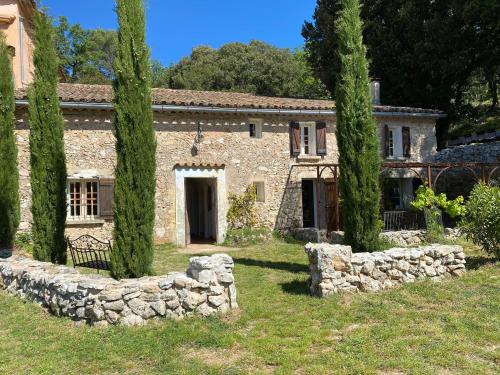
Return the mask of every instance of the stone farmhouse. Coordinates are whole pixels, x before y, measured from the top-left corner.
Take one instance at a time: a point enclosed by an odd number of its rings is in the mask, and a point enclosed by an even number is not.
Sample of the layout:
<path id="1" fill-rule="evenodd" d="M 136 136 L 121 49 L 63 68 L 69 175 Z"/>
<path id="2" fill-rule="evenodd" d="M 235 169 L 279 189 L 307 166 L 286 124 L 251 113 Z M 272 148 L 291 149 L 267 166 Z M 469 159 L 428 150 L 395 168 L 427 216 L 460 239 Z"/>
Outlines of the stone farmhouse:
<path id="1" fill-rule="evenodd" d="M 256 186 L 258 219 L 261 225 L 282 230 L 301 228 L 333 229 L 339 223 L 338 206 L 332 199 L 338 199 L 332 192 L 338 186 L 335 173 L 329 172 L 318 178 L 318 166 L 338 163 L 335 103 L 331 101 L 260 97 L 252 94 L 154 89 L 152 107 L 157 140 L 157 177 L 155 239 L 159 242 L 173 242 L 181 246 L 197 241 L 223 242 L 227 229 L 228 194 L 244 192 L 251 183 Z M 111 237 L 113 222 L 112 198 L 114 169 L 116 160 L 113 130 L 113 92 L 110 86 L 60 83 L 58 89 L 66 125 L 65 142 L 68 172 L 67 195 L 68 202 L 67 233 L 72 238 L 83 232 L 104 239 Z M 29 132 L 27 92 L 32 70 L 29 16 L 31 1 L 0 0 L 0 27 L 6 34 L 13 51 L 16 81 L 17 123 L 22 213 L 21 230 L 30 230 Z M 431 162 L 436 151 L 435 121 L 444 114 L 434 110 L 379 105 L 378 82 L 372 86 L 374 101 L 374 114 L 379 127 L 381 153 L 386 161 L 411 162 Z M 384 190 L 384 207 L 389 210 L 406 208 L 417 183 L 412 174 L 402 172 L 391 174 Z"/>

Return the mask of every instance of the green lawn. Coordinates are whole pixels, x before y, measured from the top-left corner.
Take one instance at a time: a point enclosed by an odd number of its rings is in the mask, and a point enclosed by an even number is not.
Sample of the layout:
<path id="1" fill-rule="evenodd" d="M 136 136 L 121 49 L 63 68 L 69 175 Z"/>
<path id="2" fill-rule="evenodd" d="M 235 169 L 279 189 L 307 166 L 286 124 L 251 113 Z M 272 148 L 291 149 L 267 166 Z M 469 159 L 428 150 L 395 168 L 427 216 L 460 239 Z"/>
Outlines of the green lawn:
<path id="1" fill-rule="evenodd" d="M 309 374 L 351 373 L 356 374 L 457 374 L 494 374 L 500 372 L 500 265 L 491 263 L 469 248 L 471 269 L 464 277 L 439 283 L 422 282 L 375 294 L 361 294 L 320 300 L 307 295 L 307 260 L 301 245 L 272 241 L 264 247 L 256 246 L 231 253 L 236 263 L 235 272 L 241 310 L 222 318 L 190 319 L 180 322 L 162 321 L 139 328 L 116 327 L 105 329 L 74 327 L 70 321 L 49 316 L 37 305 L 22 302 L 0 290 L 0 374 L 95 374 L 99 373 L 126 374 L 236 374 L 244 373 Z M 159 247 L 156 253 L 155 268 L 158 273 L 185 269 L 189 256 L 177 254 L 171 247 Z"/>

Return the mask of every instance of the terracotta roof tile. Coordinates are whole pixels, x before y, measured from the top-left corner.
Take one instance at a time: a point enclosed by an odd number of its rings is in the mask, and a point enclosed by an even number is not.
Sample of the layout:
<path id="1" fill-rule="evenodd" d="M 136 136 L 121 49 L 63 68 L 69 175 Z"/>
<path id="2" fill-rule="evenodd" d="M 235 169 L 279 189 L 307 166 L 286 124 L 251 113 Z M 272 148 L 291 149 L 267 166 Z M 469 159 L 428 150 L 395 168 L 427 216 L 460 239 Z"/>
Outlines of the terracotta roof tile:
<path id="1" fill-rule="evenodd" d="M 303 110 L 331 110 L 335 108 L 335 101 L 269 97 L 259 96 L 245 93 L 221 92 L 165 89 L 152 89 L 153 104 L 160 105 L 189 106 L 208 107 L 231 108 L 262 109 Z M 66 102 L 93 103 L 113 103 L 113 90 L 111 85 L 99 85 L 77 84 L 59 83 L 58 88 L 58 93 L 61 101 Z M 378 112 L 432 113 L 441 115 L 441 111 L 406 107 L 375 106 L 374 110 Z M 22 100 L 28 98 L 26 89 L 16 90 L 16 99 Z"/>

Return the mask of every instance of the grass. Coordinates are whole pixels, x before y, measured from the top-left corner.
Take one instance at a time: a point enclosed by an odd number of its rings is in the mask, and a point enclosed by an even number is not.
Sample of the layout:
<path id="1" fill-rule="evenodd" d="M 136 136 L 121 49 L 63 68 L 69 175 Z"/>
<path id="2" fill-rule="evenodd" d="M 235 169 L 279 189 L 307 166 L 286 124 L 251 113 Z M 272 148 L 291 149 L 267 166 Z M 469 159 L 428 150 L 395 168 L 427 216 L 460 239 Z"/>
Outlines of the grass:
<path id="1" fill-rule="evenodd" d="M 272 239 L 264 246 L 254 246 L 233 252 L 240 310 L 223 317 L 189 319 L 181 322 L 161 321 L 139 328 L 116 327 L 105 329 L 74 327 L 70 321 L 49 316 L 37 305 L 22 302 L 0 290 L 0 373 L 11 374 L 245 374 L 272 374 L 430 374 L 494 374 L 500 372 L 500 267 L 467 243 L 467 250 L 472 268 L 461 279 L 450 279 L 441 283 L 421 282 L 379 293 L 338 296 L 323 300 L 308 296 L 306 280 L 308 276 L 307 259 L 301 245 Z M 157 273 L 185 269 L 190 255 L 178 254 L 171 246 L 157 247 L 154 267 Z"/>

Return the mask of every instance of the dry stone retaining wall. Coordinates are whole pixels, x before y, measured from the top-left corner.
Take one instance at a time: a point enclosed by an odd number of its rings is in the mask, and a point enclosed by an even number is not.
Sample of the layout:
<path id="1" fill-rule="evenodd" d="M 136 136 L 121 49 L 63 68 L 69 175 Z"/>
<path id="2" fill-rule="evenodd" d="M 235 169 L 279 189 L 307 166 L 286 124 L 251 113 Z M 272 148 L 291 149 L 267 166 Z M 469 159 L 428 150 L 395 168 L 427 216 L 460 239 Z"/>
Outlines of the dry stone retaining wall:
<path id="1" fill-rule="evenodd" d="M 109 324 L 134 325 L 143 325 L 148 319 L 163 318 L 178 319 L 195 314 L 205 316 L 225 312 L 237 308 L 235 283 L 232 271 L 234 264 L 230 256 L 223 254 L 191 258 L 187 273 L 174 272 L 163 276 L 118 281 L 98 275 L 84 275 L 71 268 L 36 261 L 27 258 L 14 256 L 7 259 L 0 259 L 0 287 L 17 296 L 38 303 L 55 315 L 68 317 L 77 322 L 83 322 L 93 325 L 105 326 Z"/>
<path id="2" fill-rule="evenodd" d="M 385 231 L 380 233 L 380 238 L 390 241 L 395 245 L 404 247 L 418 245 L 426 242 L 426 230 L 403 230 L 399 231 Z M 445 239 L 454 240 L 458 239 L 461 235 L 459 228 L 445 228 L 444 233 Z M 343 244 L 344 232 L 339 231 L 330 233 L 330 244 Z M 327 242 L 325 241 L 315 241 L 311 240 L 310 242 Z"/>
<path id="3" fill-rule="evenodd" d="M 310 279 L 310 288 L 311 294 L 323 297 L 342 292 L 373 292 L 384 289 L 426 278 L 437 280 L 449 275 L 458 276 L 465 272 L 465 255 L 461 246 L 437 245 L 415 248 L 395 248 L 384 252 L 364 253 L 353 253 L 350 246 L 310 243 L 304 248 L 309 257 Z"/>

